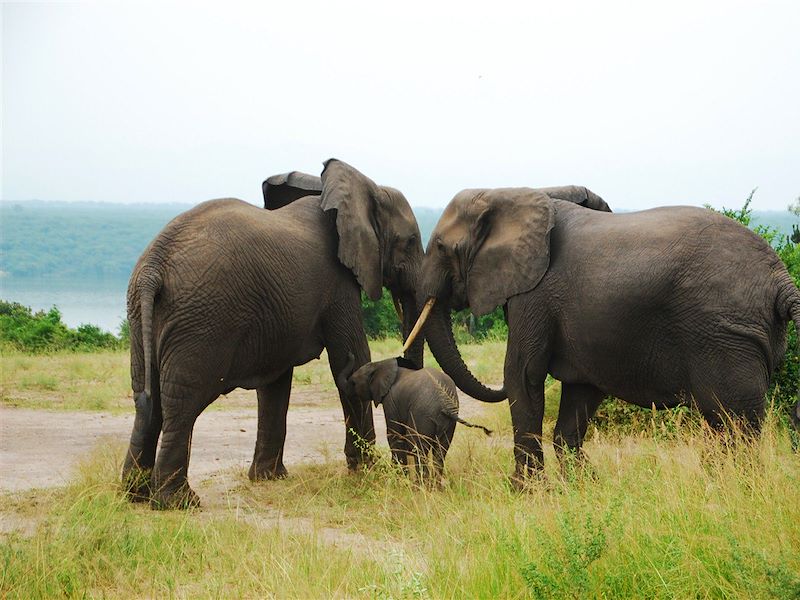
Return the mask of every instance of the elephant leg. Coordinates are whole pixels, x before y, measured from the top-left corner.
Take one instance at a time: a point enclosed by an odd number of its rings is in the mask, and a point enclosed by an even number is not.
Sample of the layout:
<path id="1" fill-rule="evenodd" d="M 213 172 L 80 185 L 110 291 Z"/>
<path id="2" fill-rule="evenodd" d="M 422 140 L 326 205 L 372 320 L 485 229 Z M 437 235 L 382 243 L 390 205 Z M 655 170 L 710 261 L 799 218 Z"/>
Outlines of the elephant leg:
<path id="1" fill-rule="evenodd" d="M 393 429 L 387 429 L 387 436 L 390 447 L 393 462 L 405 470 L 408 465 L 408 459 L 410 452 L 410 447 L 405 436 L 401 433 Z"/>
<path id="2" fill-rule="evenodd" d="M 352 368 L 356 369 L 370 361 L 370 351 L 363 328 L 360 310 L 350 311 L 341 306 L 331 310 L 323 324 L 323 332 L 325 337 L 331 371 L 335 381 L 337 376 L 348 364 L 348 356 L 351 352 L 356 358 Z M 339 390 L 345 425 L 345 442 L 344 451 L 348 469 L 354 472 L 361 464 L 368 465 L 374 461 L 375 432 L 373 418 L 372 405 L 368 402 L 361 402 L 354 398 L 347 397 L 343 390 Z"/>
<path id="3" fill-rule="evenodd" d="M 253 481 L 265 479 L 277 479 L 286 477 L 288 473 L 282 461 L 286 432 L 286 421 L 292 382 L 293 368 L 290 368 L 272 383 L 257 389 L 258 405 L 258 424 L 257 437 L 253 460 L 248 472 L 249 479 Z"/>
<path id="4" fill-rule="evenodd" d="M 432 442 L 430 438 L 421 434 L 415 434 L 413 440 L 413 452 L 415 460 L 416 470 L 418 481 L 424 484 L 429 482 L 431 478 L 429 459 L 432 446 Z"/>
<path id="5" fill-rule="evenodd" d="M 434 473 L 437 483 L 441 488 L 444 484 L 444 462 L 455 432 L 455 422 L 451 422 L 445 426 L 438 429 L 432 448 L 432 461 Z"/>
<path id="6" fill-rule="evenodd" d="M 150 403 L 145 397 L 143 391 L 135 393 L 136 403 L 136 413 L 128 450 L 125 457 L 122 474 L 122 480 L 125 492 L 130 500 L 136 502 L 144 502 L 150 500 L 151 493 L 150 480 L 156 456 L 156 451 L 162 425 L 162 416 L 160 394 L 157 383 L 152 386 Z"/>
<path id="7" fill-rule="evenodd" d="M 444 482 L 444 461 L 450 445 L 450 440 L 445 435 L 442 438 L 438 439 L 433 443 L 432 452 L 433 475 L 434 475 L 436 485 L 443 488 Z"/>
<path id="8" fill-rule="evenodd" d="M 186 508 L 199 506 L 199 497 L 189 486 L 187 476 L 190 456 L 192 432 L 197 417 L 213 398 L 207 402 L 198 402 L 191 396 L 178 399 L 162 395 L 163 421 L 160 446 L 152 474 L 152 490 L 151 505 L 155 508 Z"/>
<path id="9" fill-rule="evenodd" d="M 707 367 L 701 372 L 696 372 L 695 378 L 701 381 L 701 375 L 707 381 L 706 385 L 694 391 L 693 401 L 712 429 L 729 432 L 737 431 L 748 437 L 756 437 L 760 431 L 766 407 L 765 400 L 769 385 L 769 376 L 761 361 L 747 354 L 734 354 L 725 358 L 724 365 L 737 365 L 736 369 L 721 369 L 718 363 L 711 360 L 704 361 L 701 365 Z"/>
<path id="10" fill-rule="evenodd" d="M 539 383 L 534 384 L 530 383 L 517 386 L 515 390 L 509 389 L 509 400 L 514 440 L 515 471 L 511 481 L 513 486 L 519 489 L 524 488 L 528 479 L 533 475 L 542 473 L 544 464 L 544 457 L 541 439 L 544 410 L 544 376 Z"/>
<path id="11" fill-rule="evenodd" d="M 558 417 L 554 432 L 554 447 L 563 471 L 569 454 L 573 455 L 579 463 L 583 463 L 584 458 L 581 446 L 588 427 L 589 420 L 594 414 L 604 398 L 603 392 L 593 386 L 585 384 L 569 384 L 563 383 Z"/>

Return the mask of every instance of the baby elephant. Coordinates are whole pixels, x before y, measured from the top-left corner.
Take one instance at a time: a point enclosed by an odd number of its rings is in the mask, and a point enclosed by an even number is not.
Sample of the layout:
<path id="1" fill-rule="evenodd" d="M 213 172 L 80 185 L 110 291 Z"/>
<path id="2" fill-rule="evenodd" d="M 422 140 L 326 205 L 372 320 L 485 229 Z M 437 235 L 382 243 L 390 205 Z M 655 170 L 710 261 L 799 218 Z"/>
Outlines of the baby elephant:
<path id="1" fill-rule="evenodd" d="M 364 402 L 374 401 L 375 406 L 383 404 L 387 427 L 387 435 L 394 462 L 405 465 L 409 456 L 414 456 L 418 475 L 424 482 L 431 479 L 428 456 L 432 454 L 434 473 L 437 482 L 441 483 L 445 457 L 451 443 L 457 421 L 467 426 L 482 428 L 487 435 L 491 435 L 491 431 L 484 427 L 466 422 L 457 415 L 459 406 L 455 383 L 449 376 L 440 371 L 428 368 L 420 369 L 411 361 L 399 357 L 365 364 L 349 376 L 345 376 L 352 368 L 352 362 L 336 380 L 349 397 Z"/>

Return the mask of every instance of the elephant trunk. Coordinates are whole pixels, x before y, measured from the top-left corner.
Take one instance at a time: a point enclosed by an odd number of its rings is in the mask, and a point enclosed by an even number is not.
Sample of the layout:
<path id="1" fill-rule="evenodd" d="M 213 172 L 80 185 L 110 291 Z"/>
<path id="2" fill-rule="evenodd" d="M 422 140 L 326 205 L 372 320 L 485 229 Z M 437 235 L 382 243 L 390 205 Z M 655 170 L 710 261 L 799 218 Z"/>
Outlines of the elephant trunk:
<path id="1" fill-rule="evenodd" d="M 354 371 L 355 357 L 352 352 L 348 354 L 348 360 L 344 368 L 336 375 L 335 380 L 336 385 L 342 394 L 345 394 L 347 380 Z"/>
<path id="2" fill-rule="evenodd" d="M 403 341 L 407 340 L 419 315 L 416 300 L 414 294 L 405 294 L 401 296 L 399 301 L 402 308 L 402 314 L 401 316 Z M 404 357 L 416 364 L 419 368 L 423 368 L 424 336 L 417 336 L 412 342 L 410 346 L 404 351 Z"/>
<path id="3" fill-rule="evenodd" d="M 449 308 L 445 301 L 439 301 L 431 310 L 430 318 L 427 319 L 423 330 L 432 352 L 441 367 L 453 380 L 459 389 L 470 396 L 484 402 L 496 403 L 505 400 L 507 396 L 505 389 L 495 390 L 487 387 L 475 378 L 465 363 L 458 349 L 453 334 Z"/>

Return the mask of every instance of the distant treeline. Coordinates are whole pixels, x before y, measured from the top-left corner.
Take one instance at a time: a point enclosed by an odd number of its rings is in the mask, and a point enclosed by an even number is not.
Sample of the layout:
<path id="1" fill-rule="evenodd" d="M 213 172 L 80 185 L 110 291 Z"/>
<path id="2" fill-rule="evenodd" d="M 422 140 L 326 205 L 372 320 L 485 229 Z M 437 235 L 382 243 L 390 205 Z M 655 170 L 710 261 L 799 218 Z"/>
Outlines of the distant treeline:
<path id="1" fill-rule="evenodd" d="M 80 203 L 29 201 L 27 202 L 0 202 L 0 270 L 13 277 L 32 277 L 127 278 L 141 253 L 158 232 L 175 216 L 192 207 L 184 204 L 142 204 Z M 423 240 L 426 241 L 439 217 L 442 210 L 415 209 Z"/>

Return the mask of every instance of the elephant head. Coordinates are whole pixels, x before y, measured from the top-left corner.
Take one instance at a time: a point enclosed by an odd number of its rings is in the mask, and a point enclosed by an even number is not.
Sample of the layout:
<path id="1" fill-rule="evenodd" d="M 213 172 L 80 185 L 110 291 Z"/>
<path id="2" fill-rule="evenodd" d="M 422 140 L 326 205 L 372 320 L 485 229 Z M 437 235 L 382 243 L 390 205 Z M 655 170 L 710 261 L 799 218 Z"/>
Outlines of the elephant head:
<path id="1" fill-rule="evenodd" d="M 417 364 L 402 357 L 391 358 L 379 361 L 367 363 L 353 371 L 354 361 L 351 354 L 347 365 L 336 377 L 337 386 L 351 396 L 363 402 L 372 401 L 376 407 L 383 402 L 384 398 L 396 381 L 399 373 L 399 367 L 414 370 L 421 369 Z"/>
<path id="2" fill-rule="evenodd" d="M 467 190 L 459 192 L 446 208 L 431 236 L 423 266 L 419 297 L 426 304 L 419 322 L 431 312 L 425 327 L 425 336 L 435 357 L 444 370 L 464 392 L 483 401 L 496 402 L 506 398 L 505 391 L 488 389 L 474 377 L 463 361 L 453 338 L 449 311 L 469 307 L 475 315 L 480 316 L 507 302 L 510 297 L 533 289 L 545 274 L 550 260 L 550 232 L 554 225 L 554 208 L 551 198 L 544 192 L 528 188 Z"/>
<path id="3" fill-rule="evenodd" d="M 352 271 L 361 287 L 370 299 L 377 300 L 381 295 L 384 286 L 390 290 L 403 325 L 403 337 L 407 338 L 418 314 L 416 297 L 423 255 L 420 232 L 412 210 L 402 193 L 393 188 L 378 185 L 349 165 L 336 159 L 325 161 L 321 179 L 321 208 L 335 216 L 335 225 L 338 235 L 338 260 Z M 421 366 L 423 347 L 421 339 L 408 349 L 407 358 Z"/>
<path id="4" fill-rule="evenodd" d="M 381 404 L 398 377 L 398 364 L 397 359 L 391 358 L 380 361 L 368 363 L 359 368 L 348 377 L 347 383 L 355 398 L 363 402 L 372 401 L 376 407 Z"/>
<path id="5" fill-rule="evenodd" d="M 407 338 L 419 313 L 416 307 L 416 294 L 423 253 L 418 225 L 409 204 L 401 192 L 393 188 L 378 185 L 349 165 L 335 158 L 324 162 L 324 169 L 321 177 L 297 171 L 271 176 L 262 183 L 264 207 L 269 210 L 279 209 L 297 199 L 307 196 L 321 196 L 322 210 L 335 212 L 336 229 L 339 237 L 338 259 L 353 272 L 362 288 L 370 299 L 377 300 L 381 295 L 381 286 L 390 289 L 402 325 L 403 337 Z M 406 351 L 406 357 L 418 365 L 422 364 L 423 344 L 421 340 Z"/>

